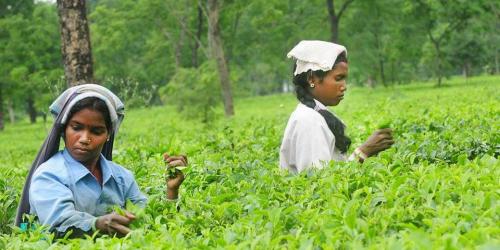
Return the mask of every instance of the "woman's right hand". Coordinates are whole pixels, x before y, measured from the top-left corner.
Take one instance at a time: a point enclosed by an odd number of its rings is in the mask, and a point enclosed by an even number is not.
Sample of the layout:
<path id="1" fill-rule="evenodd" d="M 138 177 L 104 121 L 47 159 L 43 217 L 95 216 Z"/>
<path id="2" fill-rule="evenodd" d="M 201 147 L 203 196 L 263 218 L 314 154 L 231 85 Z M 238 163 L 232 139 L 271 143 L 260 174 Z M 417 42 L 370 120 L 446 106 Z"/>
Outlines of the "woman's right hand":
<path id="1" fill-rule="evenodd" d="M 388 128 L 383 128 L 385 129 L 380 129 L 374 132 L 367 140 L 367 141 L 360 146 L 359 149 L 369 157 L 370 157 L 377 154 L 382 151 L 385 150 L 391 146 L 394 142 L 392 135 L 392 129 Z"/>
<path id="2" fill-rule="evenodd" d="M 116 235 L 120 237 L 127 235 L 131 231 L 127 226 L 136 218 L 135 215 L 125 210 L 125 215 L 123 216 L 116 213 L 115 212 L 98 217 L 95 223 L 96 229 L 103 233 L 111 235 Z"/>

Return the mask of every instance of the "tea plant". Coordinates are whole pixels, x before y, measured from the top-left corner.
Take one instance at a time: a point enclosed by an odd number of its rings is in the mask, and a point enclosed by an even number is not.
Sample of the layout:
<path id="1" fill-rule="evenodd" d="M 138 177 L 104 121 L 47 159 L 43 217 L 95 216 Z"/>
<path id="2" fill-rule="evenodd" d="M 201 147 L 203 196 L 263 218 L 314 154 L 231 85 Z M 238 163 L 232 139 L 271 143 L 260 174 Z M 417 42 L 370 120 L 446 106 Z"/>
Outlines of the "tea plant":
<path id="1" fill-rule="evenodd" d="M 358 145 L 376 128 L 389 126 L 393 128 L 397 143 L 390 149 L 362 164 L 333 162 L 322 170 L 310 171 L 294 176 L 280 170 L 278 166 L 279 147 L 286 122 L 297 102 L 291 94 L 244 99 L 236 103 L 236 118 L 215 120 L 210 126 L 180 118 L 173 107 L 158 107 L 129 111 L 117 139 L 113 160 L 133 171 L 141 189 L 150 199 L 145 209 L 127 207 L 139 215 L 131 233 L 125 238 L 88 236 L 84 239 L 55 240 L 41 228 L 26 233 L 10 227 L 27 169 L 46 133 L 42 126 L 21 124 L 8 127 L 0 136 L 0 143 L 3 153 L 0 157 L 0 230 L 0 249 L 34 248 L 69 249 L 141 248 L 150 249 L 216 248 L 233 249 L 360 249 L 498 249 L 500 245 L 500 228 L 499 189 L 500 163 L 498 159 L 500 148 L 500 79 L 496 77 L 470 79 L 467 83 L 457 80 L 445 88 L 434 88 L 427 84 L 410 85 L 388 89 L 350 89 L 343 103 L 333 109 L 346 123 L 354 146 Z M 187 178 L 181 187 L 179 204 L 166 201 L 164 192 L 167 167 L 163 162 L 162 152 L 183 153 L 189 156 L 189 167 L 183 170 Z"/>

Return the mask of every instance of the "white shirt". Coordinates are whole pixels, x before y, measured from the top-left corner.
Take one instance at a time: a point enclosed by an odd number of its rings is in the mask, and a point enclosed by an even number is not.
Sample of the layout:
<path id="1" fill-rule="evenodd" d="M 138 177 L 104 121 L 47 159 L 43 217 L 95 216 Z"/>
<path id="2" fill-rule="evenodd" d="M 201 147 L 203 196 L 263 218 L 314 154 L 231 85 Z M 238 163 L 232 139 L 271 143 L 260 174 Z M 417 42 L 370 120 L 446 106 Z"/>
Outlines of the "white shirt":
<path id="1" fill-rule="evenodd" d="M 298 173 L 304 170 L 312 167 L 317 168 L 321 168 L 331 160 L 340 161 L 347 161 L 348 157 L 335 147 L 335 137 L 329 128 L 323 116 L 315 110 L 300 103 L 290 117 L 286 127 L 280 150 L 280 168 L 289 170 L 294 173 Z M 316 109 L 326 109 L 326 107 L 315 99 L 316 105 Z"/>

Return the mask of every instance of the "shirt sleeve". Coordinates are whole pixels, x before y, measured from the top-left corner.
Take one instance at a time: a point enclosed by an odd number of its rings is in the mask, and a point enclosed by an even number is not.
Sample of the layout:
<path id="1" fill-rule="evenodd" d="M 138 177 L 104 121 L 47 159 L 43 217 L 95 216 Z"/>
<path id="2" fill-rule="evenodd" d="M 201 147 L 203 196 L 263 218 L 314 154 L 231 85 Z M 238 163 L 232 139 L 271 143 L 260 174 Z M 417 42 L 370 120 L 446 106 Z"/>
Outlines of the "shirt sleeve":
<path id="1" fill-rule="evenodd" d="M 42 171 L 34 175 L 32 180 L 29 194 L 29 198 L 32 211 L 37 215 L 41 224 L 50 226 L 50 230 L 55 230 L 59 232 L 65 232 L 69 229 L 75 228 L 84 231 L 88 232 L 92 230 L 92 225 L 96 217 L 88 213 L 77 211 L 75 207 L 74 197 L 72 192 L 68 186 L 64 184 L 60 177 L 48 171 Z"/>

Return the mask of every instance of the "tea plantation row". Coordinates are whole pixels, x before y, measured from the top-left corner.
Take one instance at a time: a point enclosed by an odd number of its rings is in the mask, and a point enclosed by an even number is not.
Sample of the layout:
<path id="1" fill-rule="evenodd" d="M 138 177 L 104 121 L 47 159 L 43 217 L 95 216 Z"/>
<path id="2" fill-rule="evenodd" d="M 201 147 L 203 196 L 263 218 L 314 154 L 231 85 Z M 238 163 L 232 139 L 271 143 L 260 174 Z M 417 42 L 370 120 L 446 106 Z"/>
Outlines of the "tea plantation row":
<path id="1" fill-rule="evenodd" d="M 278 169 L 278 157 L 280 142 L 289 115 L 297 104 L 292 94 L 242 99 L 236 103 L 236 118 L 221 119 L 209 125 L 183 119 L 171 106 L 128 111 L 117 139 L 114 160 L 134 172 L 141 188 L 149 197 L 149 203 L 130 235 L 122 239 L 106 237 L 55 241 L 41 229 L 23 233 L 11 227 L 17 203 L 27 170 L 51 124 L 19 124 L 8 126 L 0 135 L 0 249 L 34 248 L 39 249 L 171 249 L 193 248 L 256 249 L 342 249 L 346 248 L 393 249 L 462 249 L 467 248 L 500 249 L 500 231 L 499 186 L 500 164 L 498 159 L 500 148 L 500 77 L 482 77 L 467 80 L 456 79 L 444 88 L 435 88 L 430 84 L 416 84 L 386 89 L 351 89 L 341 104 L 333 109 L 348 125 L 348 132 L 357 146 L 380 124 L 389 122 L 394 129 L 397 142 L 391 149 L 364 163 L 334 163 L 320 171 L 309 171 L 295 177 Z M 180 211 L 176 212 L 175 205 L 164 200 L 164 167 L 160 157 L 162 152 L 187 153 L 190 163 L 181 192 Z"/>

